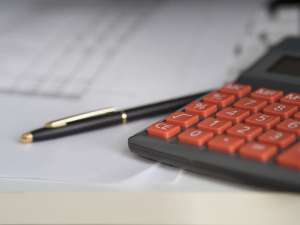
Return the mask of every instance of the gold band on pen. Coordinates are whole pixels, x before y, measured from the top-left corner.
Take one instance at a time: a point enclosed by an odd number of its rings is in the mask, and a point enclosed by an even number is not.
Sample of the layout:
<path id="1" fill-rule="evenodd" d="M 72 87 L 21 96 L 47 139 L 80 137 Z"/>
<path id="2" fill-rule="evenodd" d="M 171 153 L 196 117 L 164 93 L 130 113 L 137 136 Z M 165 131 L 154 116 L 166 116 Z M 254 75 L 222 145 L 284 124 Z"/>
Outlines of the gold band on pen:
<path id="1" fill-rule="evenodd" d="M 122 121 L 123 124 L 127 123 L 127 114 L 124 112 L 123 111 L 121 115 Z"/>
<path id="2" fill-rule="evenodd" d="M 91 118 L 102 115 L 108 114 L 116 111 L 116 109 L 112 107 L 108 107 L 108 108 L 101 109 L 94 111 L 89 112 L 81 114 L 79 114 L 64 118 L 46 123 L 45 126 L 47 128 L 58 128 L 66 126 L 68 123 L 78 121 L 85 119 Z"/>

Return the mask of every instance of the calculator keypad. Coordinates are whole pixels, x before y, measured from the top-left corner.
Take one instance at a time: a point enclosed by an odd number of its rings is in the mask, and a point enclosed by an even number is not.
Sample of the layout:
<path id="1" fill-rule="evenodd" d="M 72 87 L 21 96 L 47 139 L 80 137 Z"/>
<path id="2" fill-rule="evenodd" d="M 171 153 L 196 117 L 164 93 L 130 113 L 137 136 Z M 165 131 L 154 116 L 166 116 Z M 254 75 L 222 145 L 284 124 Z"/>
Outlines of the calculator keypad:
<path id="1" fill-rule="evenodd" d="M 211 139 L 214 135 L 212 132 L 204 131 L 199 129 L 193 128 L 189 128 L 191 129 L 188 129 L 179 135 L 178 138 L 181 143 L 191 144 L 192 145 L 203 146 L 207 141 Z"/>
<path id="2" fill-rule="evenodd" d="M 260 88 L 255 91 L 251 93 L 251 97 L 254 98 L 265 100 L 269 102 L 269 103 L 273 103 L 280 99 L 283 95 L 283 92 L 278 90 L 274 90 L 265 88 Z"/>
<path id="3" fill-rule="evenodd" d="M 232 123 L 233 122 L 220 119 L 212 118 L 207 118 L 198 124 L 197 127 L 204 130 L 212 132 L 216 134 L 220 134 L 224 133 L 226 129 L 232 126 Z"/>
<path id="4" fill-rule="evenodd" d="M 230 94 L 226 94 L 219 92 L 213 92 L 203 97 L 203 101 L 209 103 L 216 104 L 221 108 L 228 106 L 234 102 L 235 98 L 235 96 Z"/>
<path id="5" fill-rule="evenodd" d="M 208 142 L 208 146 L 211 150 L 216 151 L 218 151 L 231 154 L 235 153 L 238 149 L 244 142 L 244 139 L 228 135 L 218 135 Z"/>
<path id="6" fill-rule="evenodd" d="M 147 130 L 148 135 L 164 139 L 178 140 L 181 145 L 206 146 L 209 151 L 218 152 L 232 156 L 236 155 L 246 160 L 251 160 L 263 163 L 274 162 L 279 166 L 289 169 L 300 170 L 300 142 L 296 139 L 300 137 L 300 93 L 288 93 L 284 95 L 283 91 L 262 88 L 252 91 L 251 86 L 240 84 L 227 84 L 218 91 L 210 93 L 199 100 L 191 102 L 181 110 L 175 112 L 166 117 L 163 121 L 151 125 Z"/>
<path id="7" fill-rule="evenodd" d="M 248 110 L 254 113 L 256 113 L 260 111 L 261 109 L 267 105 L 267 101 L 263 100 L 255 99 L 247 97 L 241 99 L 234 104 L 234 107 L 241 109 Z"/>
<path id="8" fill-rule="evenodd" d="M 222 93 L 228 94 L 232 94 L 239 98 L 243 97 L 247 95 L 251 92 L 252 89 L 250 85 L 232 84 L 227 84 L 221 88 L 220 91 Z"/>
<path id="9" fill-rule="evenodd" d="M 216 117 L 220 119 L 228 120 L 235 124 L 241 122 L 250 115 L 250 112 L 246 110 L 239 109 L 231 107 L 229 107 L 222 110 L 216 114 Z"/>
<path id="10" fill-rule="evenodd" d="M 217 113 L 218 108 L 216 104 L 207 103 L 196 101 L 189 104 L 185 107 L 185 111 L 191 113 L 193 113 L 201 117 L 202 118 L 206 118 L 215 113 L 216 111 Z"/>
<path id="11" fill-rule="evenodd" d="M 272 157 L 276 155 L 277 151 L 277 147 L 273 145 L 269 145 L 257 142 L 251 142 L 246 144 L 240 148 L 240 156 L 244 158 L 256 160 L 262 162 L 266 162 L 273 158 Z"/>
<path id="12" fill-rule="evenodd" d="M 297 135 L 298 136 L 300 136 L 300 121 L 299 121 L 292 119 L 287 119 L 277 125 L 277 130 L 293 133 Z"/>
<path id="13" fill-rule="evenodd" d="M 287 95 L 282 98 L 281 97 L 281 102 L 288 104 L 294 105 L 300 107 L 300 94 L 298 93 L 291 93 Z"/>
<path id="14" fill-rule="evenodd" d="M 193 114 L 185 112 L 180 112 L 178 111 L 173 113 L 166 118 L 166 121 L 173 124 L 178 125 L 184 128 L 187 128 L 193 125 L 198 122 L 198 115 Z"/>
<path id="15" fill-rule="evenodd" d="M 296 117 L 294 118 L 300 120 L 300 112 L 297 112 L 294 117 Z"/>
<path id="16" fill-rule="evenodd" d="M 277 124 L 280 120 L 280 118 L 276 116 L 273 116 L 261 113 L 257 113 L 252 115 L 245 120 L 246 123 L 251 125 L 263 127 L 265 129 L 270 129 Z"/>
<path id="17" fill-rule="evenodd" d="M 287 167 L 293 169 L 300 170 L 300 143 L 297 143 L 297 144 L 291 147 L 280 155 L 278 156 L 277 160 L 278 164 L 284 167 Z"/>
<path id="18" fill-rule="evenodd" d="M 163 122 L 159 122 L 154 124 L 147 129 L 148 134 L 152 136 L 158 137 L 164 139 L 169 139 L 175 136 L 179 133 L 180 133 L 180 126 L 171 124 L 169 123 Z"/>
<path id="19" fill-rule="evenodd" d="M 294 134 L 288 133 L 283 132 L 274 130 L 269 130 L 267 131 L 258 137 L 258 139 L 261 143 L 272 144 L 277 146 L 281 148 L 285 148 L 291 144 L 295 141 L 296 141 L 296 137 Z"/>
<path id="20" fill-rule="evenodd" d="M 227 134 L 234 136 L 236 136 L 244 139 L 248 141 L 252 141 L 253 140 L 264 131 L 263 130 L 261 127 L 258 127 L 241 123 L 239 123 L 232 127 L 227 130 Z"/>
<path id="21" fill-rule="evenodd" d="M 280 116 L 282 120 L 283 119 L 287 119 L 288 118 L 296 112 L 297 112 L 298 109 L 297 106 L 290 105 L 281 103 L 273 103 L 264 108 L 263 111 L 266 114 L 274 115 L 276 116 Z"/>

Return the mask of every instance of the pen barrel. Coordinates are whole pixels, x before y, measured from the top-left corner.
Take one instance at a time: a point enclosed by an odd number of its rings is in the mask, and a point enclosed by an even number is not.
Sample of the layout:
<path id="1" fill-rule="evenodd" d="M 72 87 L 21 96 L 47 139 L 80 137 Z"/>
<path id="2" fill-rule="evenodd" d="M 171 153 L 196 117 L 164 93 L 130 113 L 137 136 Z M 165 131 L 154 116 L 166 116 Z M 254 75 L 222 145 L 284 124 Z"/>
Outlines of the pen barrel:
<path id="1" fill-rule="evenodd" d="M 143 106 L 132 108 L 125 111 L 127 115 L 127 120 L 130 121 L 134 120 L 158 115 L 165 114 L 172 112 L 180 108 L 198 98 L 206 94 L 208 92 L 204 92 L 200 94 L 186 96 L 179 99 L 169 100 L 163 102 L 151 104 Z"/>
<path id="2" fill-rule="evenodd" d="M 196 94 L 187 96 L 180 98 L 168 100 L 161 102 L 137 107 L 122 111 L 114 112 L 99 116 L 68 123 L 66 126 L 57 128 L 51 128 L 47 127 L 35 130 L 30 133 L 33 135 L 33 141 L 39 141 L 57 138 L 93 130 L 123 123 L 127 121 L 131 121 L 152 116 L 164 114 L 172 112 L 180 108 L 194 100 L 202 96 L 208 92 L 206 92 Z"/>
<path id="3" fill-rule="evenodd" d="M 38 129 L 32 132 L 32 133 L 34 137 L 34 141 L 40 141 L 45 140 L 62 137 L 75 134 L 93 130 L 113 125 L 122 123 L 121 113 L 119 112 L 114 112 L 107 115 L 104 115 L 100 117 L 87 119 L 82 122 L 74 122 L 64 127 L 58 128 L 44 128 Z"/>

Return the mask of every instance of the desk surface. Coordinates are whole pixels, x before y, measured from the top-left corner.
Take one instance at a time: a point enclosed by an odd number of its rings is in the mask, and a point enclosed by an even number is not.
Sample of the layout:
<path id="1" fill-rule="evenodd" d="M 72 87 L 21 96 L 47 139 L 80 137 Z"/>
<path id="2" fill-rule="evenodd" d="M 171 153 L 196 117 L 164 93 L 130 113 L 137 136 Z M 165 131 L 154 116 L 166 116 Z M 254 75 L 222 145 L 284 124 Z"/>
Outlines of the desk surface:
<path id="1" fill-rule="evenodd" d="M 0 208 L 1 212 L 0 223 L 7 224 L 116 224 L 212 224 L 265 224 L 280 225 L 285 224 L 294 225 L 299 224 L 299 217 L 298 213 L 300 205 L 300 199 L 299 195 L 295 195 L 272 193 L 234 193 L 230 192 L 224 193 L 207 192 L 207 193 L 161 193 L 131 192 L 124 193 L 118 192 L 71 192 L 65 193 L 61 192 L 43 193 L 39 192 L 31 193 L 0 193 Z"/>

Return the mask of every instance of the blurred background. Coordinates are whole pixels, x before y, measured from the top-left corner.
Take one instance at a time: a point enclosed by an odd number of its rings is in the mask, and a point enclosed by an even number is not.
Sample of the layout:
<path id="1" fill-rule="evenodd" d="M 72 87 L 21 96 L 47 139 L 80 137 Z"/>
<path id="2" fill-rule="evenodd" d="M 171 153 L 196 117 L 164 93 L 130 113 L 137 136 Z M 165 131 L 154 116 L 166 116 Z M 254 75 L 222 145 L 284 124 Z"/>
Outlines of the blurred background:
<path id="1" fill-rule="evenodd" d="M 124 126 L 111 128 L 54 141 L 25 146 L 18 143 L 19 135 L 23 132 L 39 126 L 45 122 L 68 115 L 108 106 L 127 107 L 216 88 L 229 81 L 233 81 L 239 74 L 267 51 L 269 47 L 288 36 L 298 36 L 300 32 L 300 15 L 298 1 L 267 1 L 261 0 L 243 1 L 233 0 L 223 1 L 205 0 L 201 1 L 181 0 L 100 0 L 96 1 L 22 0 L 0 0 L 0 101 L 1 105 L 0 132 L 2 144 L 0 162 L 1 190 L 21 190 L 34 188 L 33 182 L 39 183 L 38 188 L 54 184 L 55 189 L 59 183 L 122 190 L 166 190 L 242 190 L 241 187 L 193 175 L 181 170 L 142 160 L 132 155 L 127 146 L 128 137 L 143 129 L 158 118 L 153 118 Z"/>
<path id="2" fill-rule="evenodd" d="M 296 1 L 267 1 L 259 0 L 243 2 L 235 0 L 226 1 L 183 1 L 153 0 L 130 0 L 120 1 L 116 0 L 80 1 L 31 0 L 19 1 L 0 1 L 0 64 L 0 93 L 79 99 L 94 90 L 101 93 L 125 92 L 133 95 L 137 92 L 144 96 L 148 90 L 163 91 L 164 96 L 173 95 L 174 89 L 181 93 L 198 91 L 199 87 L 192 84 L 202 81 L 208 88 L 218 85 L 228 79 L 225 75 L 237 76 L 238 70 L 250 64 L 270 46 L 288 35 L 299 35 L 299 9 Z M 208 76 L 213 76 L 219 79 L 219 83 L 212 79 L 202 79 Z M 135 82 L 141 84 L 133 88 L 130 84 Z M 162 87 L 161 83 L 168 83 L 168 87 Z"/>

